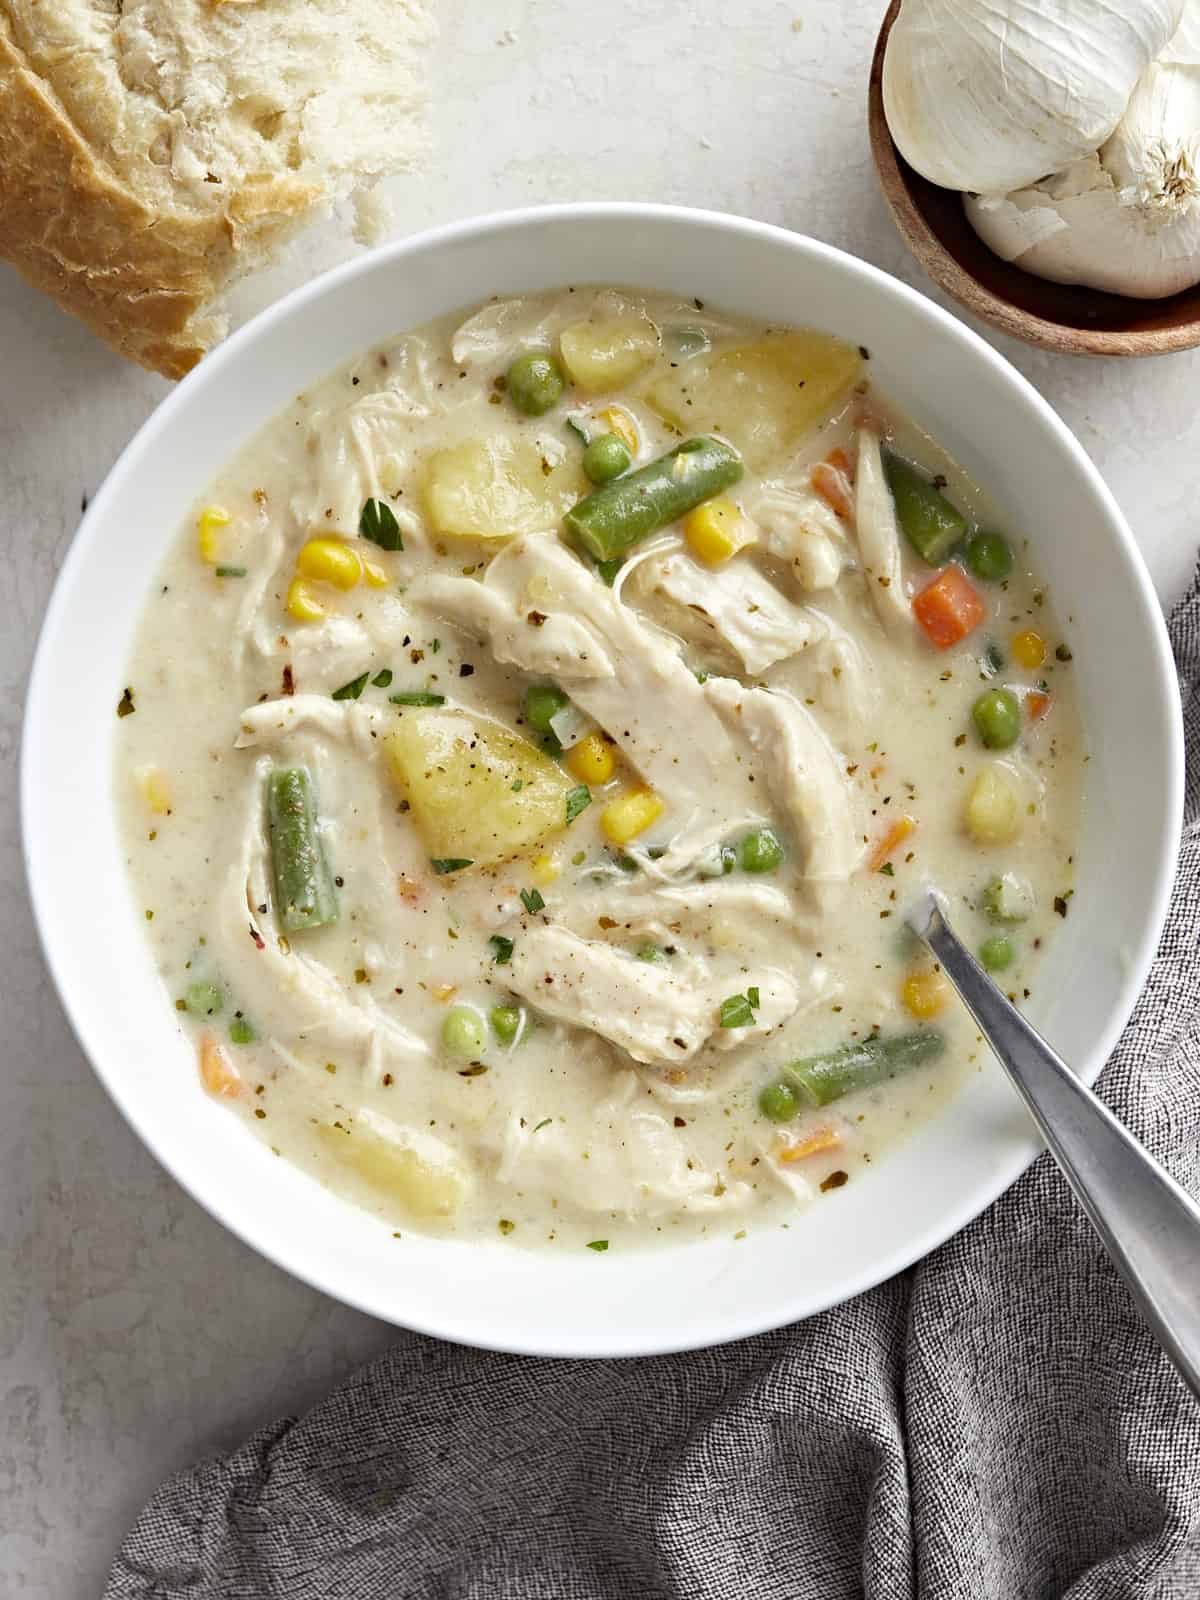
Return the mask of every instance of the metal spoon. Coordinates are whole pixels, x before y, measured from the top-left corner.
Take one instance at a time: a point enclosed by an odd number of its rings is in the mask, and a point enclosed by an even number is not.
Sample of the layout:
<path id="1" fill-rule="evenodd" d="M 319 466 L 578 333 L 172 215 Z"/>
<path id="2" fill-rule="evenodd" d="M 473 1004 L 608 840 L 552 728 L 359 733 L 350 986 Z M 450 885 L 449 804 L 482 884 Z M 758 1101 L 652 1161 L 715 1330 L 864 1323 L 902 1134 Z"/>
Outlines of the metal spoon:
<path id="1" fill-rule="evenodd" d="M 947 924 L 938 895 L 927 889 L 907 913 L 906 922 L 937 959 L 1022 1096 L 1075 1193 L 1154 1334 L 1193 1393 L 1200 1400 L 1200 1209 L 1034 1030 L 983 971 Z"/>

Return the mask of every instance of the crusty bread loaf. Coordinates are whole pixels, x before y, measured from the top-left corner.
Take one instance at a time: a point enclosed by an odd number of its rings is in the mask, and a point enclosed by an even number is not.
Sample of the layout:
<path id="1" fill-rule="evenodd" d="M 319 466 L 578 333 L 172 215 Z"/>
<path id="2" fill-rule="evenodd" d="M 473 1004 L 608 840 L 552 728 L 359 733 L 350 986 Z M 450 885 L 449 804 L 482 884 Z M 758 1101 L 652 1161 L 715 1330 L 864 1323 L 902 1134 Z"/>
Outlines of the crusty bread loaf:
<path id="1" fill-rule="evenodd" d="M 233 280 L 264 261 L 285 239 L 335 202 L 353 195 L 359 203 L 359 237 L 370 231 L 370 189 L 378 178 L 411 166 L 423 150 L 424 75 L 419 56 L 432 31 L 424 0 L 0 0 L 0 255 L 129 358 L 170 377 L 183 375 L 225 330 L 219 302 Z"/>

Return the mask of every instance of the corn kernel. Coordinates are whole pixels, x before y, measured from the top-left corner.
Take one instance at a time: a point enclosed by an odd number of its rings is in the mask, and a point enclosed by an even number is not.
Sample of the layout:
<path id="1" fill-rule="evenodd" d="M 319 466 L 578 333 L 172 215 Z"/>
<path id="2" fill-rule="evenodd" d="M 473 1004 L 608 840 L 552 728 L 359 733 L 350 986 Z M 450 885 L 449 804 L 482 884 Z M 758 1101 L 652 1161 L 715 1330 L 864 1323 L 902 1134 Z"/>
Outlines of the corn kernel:
<path id="1" fill-rule="evenodd" d="M 298 577 L 293 579 L 288 589 L 287 602 L 287 612 L 298 621 L 319 621 L 327 615 L 326 609 L 313 592 L 312 587 L 305 579 Z"/>
<path id="2" fill-rule="evenodd" d="M 239 1073 L 224 1048 L 211 1037 L 206 1035 L 201 1039 L 199 1047 L 199 1069 L 203 1085 L 207 1092 L 217 1098 L 236 1098 L 240 1091 L 242 1081 Z"/>
<path id="3" fill-rule="evenodd" d="M 1020 666 L 1029 670 L 1034 670 L 1042 665 L 1046 657 L 1046 645 L 1044 639 L 1033 630 L 1027 630 L 1013 636 L 1009 643 L 1014 661 Z"/>
<path id="4" fill-rule="evenodd" d="M 903 1003 L 913 1017 L 918 1020 L 930 1020 L 943 1010 L 950 998 L 950 984 L 940 971 L 930 971 L 910 974 L 903 983 L 901 993 Z"/>
<path id="5" fill-rule="evenodd" d="M 795 1142 L 784 1141 L 778 1151 L 778 1159 L 781 1163 L 788 1164 L 840 1147 L 842 1137 L 836 1128 L 822 1127 L 816 1129 L 805 1137 Z"/>
<path id="6" fill-rule="evenodd" d="M 170 785 L 166 775 L 156 766 L 146 766 L 136 769 L 135 778 L 146 806 L 153 815 L 164 816 L 171 814 L 172 806 Z"/>
<path id="7" fill-rule="evenodd" d="M 741 549 L 754 542 L 754 528 L 735 503 L 724 497 L 717 497 L 700 506 L 688 515 L 683 524 L 685 535 L 694 554 L 711 566 L 722 565 Z"/>
<path id="8" fill-rule="evenodd" d="M 357 552 L 344 541 L 330 537 L 320 537 L 308 541 L 300 550 L 296 564 L 297 572 L 304 577 L 326 581 L 343 590 L 353 588 L 363 576 L 363 563 Z"/>
<path id="9" fill-rule="evenodd" d="M 561 875 L 562 869 L 560 864 L 554 857 L 544 853 L 535 858 L 532 863 L 531 872 L 535 884 L 540 887 L 548 886 L 557 880 Z"/>
<path id="10" fill-rule="evenodd" d="M 380 588 L 388 586 L 390 580 L 387 571 L 379 564 L 370 558 L 363 556 L 361 561 L 363 576 L 367 584 L 372 587 Z"/>
<path id="11" fill-rule="evenodd" d="M 638 453 L 640 442 L 638 431 L 630 415 L 621 407 L 608 407 L 600 413 L 601 419 L 606 425 L 608 430 L 620 438 L 634 457 Z"/>
<path id="12" fill-rule="evenodd" d="M 640 789 L 628 791 L 612 800 L 605 808 L 601 816 L 602 831 L 613 844 L 625 845 L 652 825 L 663 812 L 664 802 L 653 790 Z"/>
<path id="13" fill-rule="evenodd" d="M 593 731 L 571 748 L 565 758 L 565 764 L 569 772 L 583 784 L 600 786 L 611 780 L 615 771 L 616 761 L 611 745 L 597 732 Z"/>
<path id="14" fill-rule="evenodd" d="M 218 532 L 230 523 L 231 519 L 230 513 L 223 507 L 211 504 L 202 511 L 197 524 L 198 546 L 201 559 L 207 563 L 215 565 L 220 559 Z"/>

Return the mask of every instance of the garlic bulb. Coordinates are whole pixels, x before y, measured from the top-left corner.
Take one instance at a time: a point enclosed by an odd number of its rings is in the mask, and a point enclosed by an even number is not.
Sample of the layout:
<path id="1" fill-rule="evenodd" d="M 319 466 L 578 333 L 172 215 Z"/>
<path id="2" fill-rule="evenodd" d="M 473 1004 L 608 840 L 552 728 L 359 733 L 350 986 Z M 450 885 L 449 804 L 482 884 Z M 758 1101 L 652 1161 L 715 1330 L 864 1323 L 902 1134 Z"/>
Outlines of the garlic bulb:
<path id="1" fill-rule="evenodd" d="M 1160 59 L 1146 68 L 1115 131 L 1101 149 L 1035 185 L 1001 197 L 966 196 L 966 214 L 979 235 L 997 255 L 1038 276 L 1140 298 L 1166 297 L 1200 281 L 1200 0 L 1189 0 L 1183 24 Z"/>
<path id="2" fill-rule="evenodd" d="M 892 136 L 907 162 L 932 182 L 954 189 L 1001 195 L 1033 183 L 1096 150 L 1112 134 L 1143 71 L 1163 50 L 1179 25 L 1184 0 L 1120 0 L 1119 5 L 1090 0 L 904 0 L 887 42 L 883 70 L 884 110 Z"/>

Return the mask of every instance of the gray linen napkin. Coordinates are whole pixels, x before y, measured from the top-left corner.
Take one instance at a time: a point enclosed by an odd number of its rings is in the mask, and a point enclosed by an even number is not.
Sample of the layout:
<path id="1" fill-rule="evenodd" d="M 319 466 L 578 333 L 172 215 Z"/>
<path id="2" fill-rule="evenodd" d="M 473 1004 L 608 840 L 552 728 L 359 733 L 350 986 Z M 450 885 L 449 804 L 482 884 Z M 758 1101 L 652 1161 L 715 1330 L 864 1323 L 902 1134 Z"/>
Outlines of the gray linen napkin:
<path id="1" fill-rule="evenodd" d="M 623 1362 L 552 1361 L 484 1354 L 416 1338 L 360 1371 L 308 1415 L 263 1429 L 227 1458 L 206 1461 L 162 1486 L 117 1554 L 104 1600 L 229 1600 L 233 1597 L 370 1600 L 841 1600 L 927 1600 L 1196 1600 L 1200 1595 L 1200 1413 L 1151 1339 L 1052 1162 L 1045 1155 L 996 1205 L 917 1267 L 844 1306 L 777 1333 L 697 1354 Z M 1170 621 L 1184 694 L 1189 757 L 1184 847 L 1170 916 L 1147 988 L 1100 1084 L 1109 1105 L 1195 1195 L 1200 1185 L 1200 582 Z"/>

